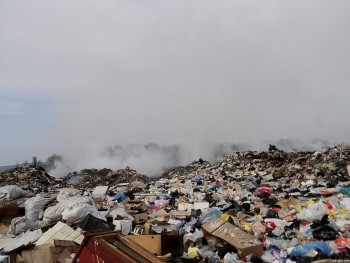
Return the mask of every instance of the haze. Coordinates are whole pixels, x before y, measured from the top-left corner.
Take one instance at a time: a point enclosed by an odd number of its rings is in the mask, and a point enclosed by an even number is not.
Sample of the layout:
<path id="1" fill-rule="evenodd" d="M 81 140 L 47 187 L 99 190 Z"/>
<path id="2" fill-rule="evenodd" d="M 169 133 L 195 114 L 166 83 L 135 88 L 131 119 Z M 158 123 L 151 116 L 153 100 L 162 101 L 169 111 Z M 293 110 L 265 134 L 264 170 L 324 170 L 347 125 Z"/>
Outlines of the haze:
<path id="1" fill-rule="evenodd" d="M 106 167 L 116 169 L 129 164 L 136 164 L 137 168 L 151 166 L 145 170 L 152 174 L 172 158 L 160 151 L 157 158 L 146 154 L 142 160 L 101 158 L 100 152 L 108 146 L 121 145 L 127 148 L 130 144 L 145 145 L 152 142 L 162 146 L 181 145 L 183 161 L 190 161 L 204 155 L 210 159 L 209 146 L 223 143 L 248 144 L 252 148 L 261 148 L 268 141 L 276 141 L 282 138 L 307 142 L 317 138 L 334 144 L 350 142 L 349 104 L 350 62 L 350 1 L 295 1 L 232 1 L 152 1 L 89 1 L 85 0 L 37 1 L 1 0 L 0 5 L 0 165 L 14 164 L 28 160 L 34 155 L 43 160 L 53 153 L 61 154 L 74 161 L 74 169 Z"/>

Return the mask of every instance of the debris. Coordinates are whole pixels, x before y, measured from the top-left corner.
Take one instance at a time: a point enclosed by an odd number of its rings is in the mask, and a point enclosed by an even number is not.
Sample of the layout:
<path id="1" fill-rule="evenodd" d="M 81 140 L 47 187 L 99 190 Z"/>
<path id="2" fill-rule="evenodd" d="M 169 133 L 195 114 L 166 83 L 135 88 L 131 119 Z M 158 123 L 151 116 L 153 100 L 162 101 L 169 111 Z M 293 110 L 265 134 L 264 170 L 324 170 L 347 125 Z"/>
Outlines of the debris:
<path id="1" fill-rule="evenodd" d="M 50 243 L 53 244 L 56 239 L 58 240 L 62 240 L 73 241 L 79 244 L 81 244 L 82 240 L 83 240 L 84 236 L 67 225 L 61 222 L 58 222 L 55 226 L 51 228 L 46 232 L 42 235 L 42 236 L 36 243 L 37 246 Z"/>
<path id="2" fill-rule="evenodd" d="M 259 257 L 263 254 L 263 243 L 255 239 L 255 237 L 248 234 L 231 224 L 219 218 L 215 218 L 205 223 L 202 227 L 205 232 L 212 235 L 224 240 L 236 248 L 240 256 L 243 257 L 252 254 Z"/>
<path id="3" fill-rule="evenodd" d="M 261 260 L 265 262 L 308 262 L 325 258 L 344 259 L 350 256 L 349 234 L 350 228 L 350 178 L 349 174 L 350 160 L 350 148 L 335 146 L 321 152 L 285 152 L 272 145 L 267 152 L 250 151 L 236 152 L 216 163 L 211 163 L 201 160 L 165 171 L 159 178 L 147 178 L 129 167 L 115 171 L 108 169 L 87 169 L 70 173 L 59 181 L 53 178 L 40 166 L 28 166 L 14 169 L 0 173 L 0 184 L 4 190 L 0 202 L 0 248 L 14 242 L 13 251 L 6 252 L 13 262 L 44 262 L 65 262 L 99 259 L 109 263 L 103 252 L 106 241 L 111 246 L 114 258 L 130 262 L 160 262 L 160 260 L 174 262 L 257 262 Z M 27 233 L 38 233 L 34 231 L 43 233 L 39 240 L 30 242 L 22 247 L 17 247 L 19 238 Z M 10 189 L 26 193 L 11 201 L 4 197 L 10 197 Z M 101 244 L 99 252 L 92 245 L 92 241 Z M 31 231 L 17 235 L 27 229 Z M 29 243 L 33 248 L 25 248 Z M 82 242 L 85 235 L 87 240 Z"/>

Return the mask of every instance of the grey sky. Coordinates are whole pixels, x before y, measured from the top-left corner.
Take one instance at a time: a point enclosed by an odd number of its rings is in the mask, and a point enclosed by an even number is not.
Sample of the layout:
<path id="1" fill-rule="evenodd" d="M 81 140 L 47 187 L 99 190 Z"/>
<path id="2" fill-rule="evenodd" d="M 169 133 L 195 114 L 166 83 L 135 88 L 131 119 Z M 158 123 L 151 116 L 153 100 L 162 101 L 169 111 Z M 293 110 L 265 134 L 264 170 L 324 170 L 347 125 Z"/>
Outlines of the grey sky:
<path id="1" fill-rule="evenodd" d="M 1 0 L 0 5 L 0 165 L 21 162 L 35 155 L 43 159 L 54 152 L 77 157 L 83 152 L 107 145 L 135 143 L 184 144 L 193 145 L 205 142 L 225 142 L 250 143 L 257 146 L 264 140 L 276 140 L 283 138 L 309 140 L 320 138 L 337 143 L 350 142 L 349 102 L 350 64 L 350 1 L 246 1 L 85 1 L 29 1 Z"/>

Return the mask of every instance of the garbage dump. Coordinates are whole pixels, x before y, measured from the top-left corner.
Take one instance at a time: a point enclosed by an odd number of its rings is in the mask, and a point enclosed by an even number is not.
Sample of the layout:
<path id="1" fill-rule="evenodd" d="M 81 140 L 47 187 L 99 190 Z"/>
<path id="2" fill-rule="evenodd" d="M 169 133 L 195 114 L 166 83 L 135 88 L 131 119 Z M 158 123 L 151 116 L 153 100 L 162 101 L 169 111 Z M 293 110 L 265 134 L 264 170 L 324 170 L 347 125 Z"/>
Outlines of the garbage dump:
<path id="1" fill-rule="evenodd" d="M 332 260 L 345 260 L 350 258 L 350 149 L 339 145 L 322 151 L 285 152 L 271 145 L 267 151 L 248 151 L 235 152 L 214 164 L 201 159 L 187 165 L 170 169 L 158 178 L 148 178 L 129 167 L 115 171 L 108 169 L 87 169 L 71 173 L 61 179 L 52 178 L 41 166 L 17 168 L 0 173 L 0 256 L 10 262 L 117 262 L 169 262 L 208 262 L 212 263 L 255 262 L 328 262 Z M 98 249 L 92 244 L 99 244 Z"/>

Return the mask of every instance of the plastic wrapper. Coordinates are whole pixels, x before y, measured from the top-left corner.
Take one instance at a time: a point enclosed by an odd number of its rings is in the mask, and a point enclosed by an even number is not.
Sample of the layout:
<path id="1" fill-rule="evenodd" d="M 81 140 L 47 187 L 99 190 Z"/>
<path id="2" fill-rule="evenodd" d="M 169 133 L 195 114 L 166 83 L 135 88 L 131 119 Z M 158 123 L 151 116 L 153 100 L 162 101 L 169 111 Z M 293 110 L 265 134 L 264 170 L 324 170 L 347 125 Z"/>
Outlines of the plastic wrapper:
<path id="1" fill-rule="evenodd" d="M 346 237 L 341 237 L 339 238 L 334 240 L 334 242 L 335 244 L 340 246 L 347 247 L 349 250 L 350 248 L 350 238 Z"/>
<path id="2" fill-rule="evenodd" d="M 270 187 L 261 187 L 257 189 L 256 192 L 258 195 L 265 194 L 271 194 L 273 191 L 274 190 Z"/>
<path id="3" fill-rule="evenodd" d="M 271 252 L 265 251 L 263 255 L 262 254 L 261 258 L 263 261 L 264 262 L 270 263 L 274 261 L 275 260 L 277 259 L 270 253 Z"/>
<path id="4" fill-rule="evenodd" d="M 200 256 L 204 258 L 215 257 L 216 255 L 212 248 L 210 246 L 206 245 L 207 246 L 204 246 L 197 250 L 197 252 Z"/>

